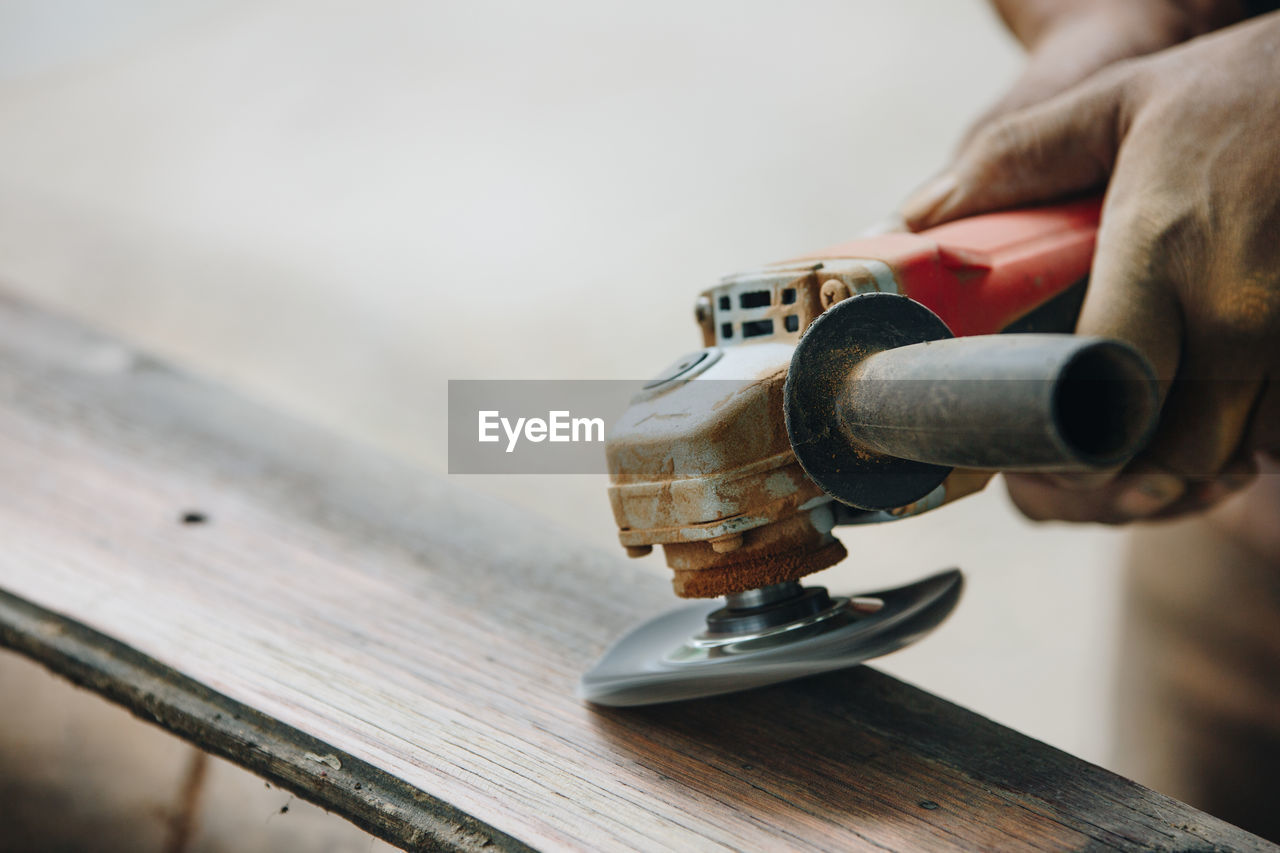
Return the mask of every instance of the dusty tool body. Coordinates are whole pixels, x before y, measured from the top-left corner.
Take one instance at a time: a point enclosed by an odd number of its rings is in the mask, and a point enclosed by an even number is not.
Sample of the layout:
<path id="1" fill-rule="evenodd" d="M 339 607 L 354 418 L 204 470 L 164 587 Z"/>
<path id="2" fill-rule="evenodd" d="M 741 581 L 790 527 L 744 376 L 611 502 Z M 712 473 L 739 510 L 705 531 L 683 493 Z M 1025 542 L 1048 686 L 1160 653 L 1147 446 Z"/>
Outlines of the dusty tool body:
<path id="1" fill-rule="evenodd" d="M 935 627 L 957 603 L 962 579 L 955 571 L 863 598 L 833 599 L 821 587 L 802 587 L 797 580 L 843 560 L 846 548 L 831 534 L 834 526 L 904 519 L 981 489 L 996 470 L 1091 470 L 1118 464 L 1140 448 L 1153 426 L 1158 407 L 1155 379 L 1142 357 L 1123 343 L 1071 335 L 1091 261 L 1098 218 L 1096 200 L 1056 206 L 984 215 L 915 234 L 891 234 L 865 239 L 729 278 L 700 296 L 696 310 L 705 348 L 681 359 L 645 386 L 609 435 L 610 496 L 622 543 L 633 557 L 662 545 L 680 597 L 726 597 L 723 606 L 694 605 L 651 621 L 622 639 L 582 681 L 581 695 L 599 704 L 640 704 L 728 692 L 846 666 L 897 649 Z"/>

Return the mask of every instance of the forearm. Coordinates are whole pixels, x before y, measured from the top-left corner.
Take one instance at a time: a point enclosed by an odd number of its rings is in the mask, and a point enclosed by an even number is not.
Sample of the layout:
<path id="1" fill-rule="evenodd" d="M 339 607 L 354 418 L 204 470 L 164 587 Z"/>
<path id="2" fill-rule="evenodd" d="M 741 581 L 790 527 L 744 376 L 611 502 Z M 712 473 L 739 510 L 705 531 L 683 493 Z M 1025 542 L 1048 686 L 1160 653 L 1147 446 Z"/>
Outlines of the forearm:
<path id="1" fill-rule="evenodd" d="M 1266 0 L 1118 0 L 992 0 L 993 5 L 1009 29 L 1022 44 L 1031 49 L 1065 24 L 1086 19 L 1108 19 L 1114 21 L 1116 26 L 1149 33 L 1152 40 L 1176 43 L 1239 21 L 1251 13 L 1277 5 Z"/>

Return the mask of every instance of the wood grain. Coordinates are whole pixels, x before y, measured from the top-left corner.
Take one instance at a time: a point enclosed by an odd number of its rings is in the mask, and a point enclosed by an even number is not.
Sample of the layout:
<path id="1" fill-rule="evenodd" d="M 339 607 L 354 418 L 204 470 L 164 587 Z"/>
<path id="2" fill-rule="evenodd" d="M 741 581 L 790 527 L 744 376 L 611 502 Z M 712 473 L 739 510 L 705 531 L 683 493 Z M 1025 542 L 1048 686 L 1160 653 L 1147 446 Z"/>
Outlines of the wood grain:
<path id="1" fill-rule="evenodd" d="M 2 641 L 220 755 L 225 755 L 399 845 L 469 848 L 670 849 L 1274 849 L 1249 834 L 865 667 L 735 696 L 645 709 L 596 710 L 572 698 L 576 677 L 626 625 L 673 605 L 665 576 L 574 544 L 538 520 L 263 409 L 40 311 L 0 297 L 0 571 Z"/>

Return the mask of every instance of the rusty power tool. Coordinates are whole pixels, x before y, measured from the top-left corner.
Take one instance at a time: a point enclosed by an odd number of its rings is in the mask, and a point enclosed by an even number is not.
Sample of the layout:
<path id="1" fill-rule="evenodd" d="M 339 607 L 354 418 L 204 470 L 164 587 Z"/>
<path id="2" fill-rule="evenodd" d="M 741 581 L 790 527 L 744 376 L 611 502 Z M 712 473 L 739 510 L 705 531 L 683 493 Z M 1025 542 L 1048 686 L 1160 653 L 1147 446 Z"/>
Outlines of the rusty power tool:
<path id="1" fill-rule="evenodd" d="M 679 597 L 725 599 L 686 607 L 648 622 L 621 639 L 581 681 L 580 695 L 593 702 L 612 705 L 646 704 L 734 691 L 852 665 L 909 644 L 939 624 L 957 603 L 962 582 L 959 570 L 945 572 L 901 588 L 845 598 L 798 580 L 835 564 L 848 553 L 831 532 L 838 525 L 883 522 L 913 516 L 979 490 L 1000 470 L 1083 471 L 1117 466 L 1142 447 L 1158 415 L 1157 384 L 1148 362 L 1124 342 L 1071 335 L 1083 299 L 1100 215 L 1096 199 L 1061 205 L 982 215 L 918 233 L 894 233 L 856 241 L 729 278 L 698 298 L 696 314 L 704 345 L 643 386 L 607 439 L 612 506 L 627 553 L 639 557 L 662 545 Z"/>

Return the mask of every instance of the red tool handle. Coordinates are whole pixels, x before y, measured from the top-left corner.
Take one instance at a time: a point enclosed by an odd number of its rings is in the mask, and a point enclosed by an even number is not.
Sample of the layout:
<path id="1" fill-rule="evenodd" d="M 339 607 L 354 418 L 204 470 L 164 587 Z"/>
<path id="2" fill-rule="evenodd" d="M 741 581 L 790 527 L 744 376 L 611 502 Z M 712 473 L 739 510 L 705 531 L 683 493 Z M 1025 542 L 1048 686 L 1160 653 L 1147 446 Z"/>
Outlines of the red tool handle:
<path id="1" fill-rule="evenodd" d="M 932 309 L 957 336 L 995 333 L 1004 330 L 1050 300 L 1085 280 L 1090 270 L 1102 200 L 1093 198 L 1062 204 L 980 215 L 949 223 L 918 233 L 891 233 L 849 242 L 812 254 L 805 259 L 872 259 L 884 262 L 892 270 L 900 292 Z"/>

